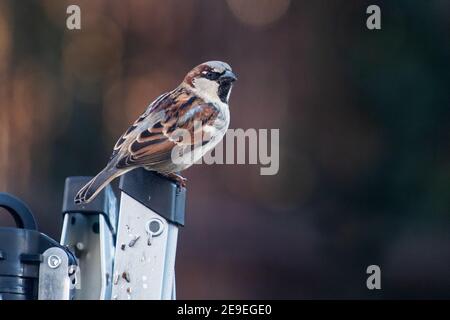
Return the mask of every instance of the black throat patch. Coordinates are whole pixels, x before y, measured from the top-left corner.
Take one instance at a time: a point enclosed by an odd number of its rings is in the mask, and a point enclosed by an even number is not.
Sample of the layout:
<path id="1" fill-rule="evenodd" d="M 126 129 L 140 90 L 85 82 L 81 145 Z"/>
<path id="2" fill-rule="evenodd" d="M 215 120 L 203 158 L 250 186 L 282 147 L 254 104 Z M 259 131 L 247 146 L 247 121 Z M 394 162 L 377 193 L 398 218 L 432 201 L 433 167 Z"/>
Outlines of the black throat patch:
<path id="1" fill-rule="evenodd" d="M 225 81 L 219 83 L 218 91 L 218 95 L 220 99 L 220 100 L 225 103 L 229 102 L 227 100 L 228 94 L 230 90 L 232 85 L 231 82 L 227 81 Z"/>

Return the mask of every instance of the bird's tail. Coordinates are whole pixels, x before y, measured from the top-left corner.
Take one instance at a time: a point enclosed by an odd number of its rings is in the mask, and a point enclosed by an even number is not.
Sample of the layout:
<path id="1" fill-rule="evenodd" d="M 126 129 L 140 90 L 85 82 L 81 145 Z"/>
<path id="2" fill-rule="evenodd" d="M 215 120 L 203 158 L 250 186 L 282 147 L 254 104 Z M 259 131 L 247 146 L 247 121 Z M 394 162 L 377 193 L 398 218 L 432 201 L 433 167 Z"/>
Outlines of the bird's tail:
<path id="1" fill-rule="evenodd" d="M 118 169 L 114 167 L 107 166 L 84 186 L 76 195 L 74 200 L 76 204 L 81 204 L 88 203 L 94 199 L 100 191 L 108 185 L 112 180 L 126 172 L 126 171 Z"/>

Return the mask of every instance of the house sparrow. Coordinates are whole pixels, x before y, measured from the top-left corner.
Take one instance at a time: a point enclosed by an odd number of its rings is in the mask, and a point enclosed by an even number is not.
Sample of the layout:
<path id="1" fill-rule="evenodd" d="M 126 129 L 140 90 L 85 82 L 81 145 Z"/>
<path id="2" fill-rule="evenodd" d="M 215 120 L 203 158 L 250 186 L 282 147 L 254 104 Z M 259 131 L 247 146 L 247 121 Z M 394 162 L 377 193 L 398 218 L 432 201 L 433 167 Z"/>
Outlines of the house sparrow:
<path id="1" fill-rule="evenodd" d="M 221 140 L 228 129 L 230 118 L 228 103 L 233 83 L 237 78 L 228 64 L 220 61 L 209 61 L 197 66 L 188 73 L 181 84 L 173 90 L 163 94 L 150 104 L 146 110 L 120 138 L 115 145 L 112 154 L 106 167 L 84 186 L 77 194 L 75 198 L 75 203 L 80 204 L 89 202 L 108 184 L 114 179 L 127 172 L 136 168 L 141 167 L 157 172 L 177 182 L 178 185 L 185 186 L 186 180 L 176 173 L 189 167 L 217 144 Z M 193 156 L 191 161 L 173 161 L 172 151 L 176 148 Z M 189 133 L 191 137 L 201 134 L 201 144 L 196 143 L 195 138 L 181 139 L 178 132 L 184 130 Z"/>

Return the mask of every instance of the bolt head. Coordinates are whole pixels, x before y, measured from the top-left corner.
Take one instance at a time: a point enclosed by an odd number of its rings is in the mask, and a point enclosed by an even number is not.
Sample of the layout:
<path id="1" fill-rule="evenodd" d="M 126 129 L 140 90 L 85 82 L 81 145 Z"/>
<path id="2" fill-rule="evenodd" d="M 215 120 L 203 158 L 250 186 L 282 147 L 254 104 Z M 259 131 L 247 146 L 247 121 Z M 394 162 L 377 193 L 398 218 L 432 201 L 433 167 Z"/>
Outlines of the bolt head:
<path id="1" fill-rule="evenodd" d="M 59 267 L 61 265 L 62 261 L 60 257 L 56 255 L 50 255 L 48 259 L 48 266 L 53 269 L 55 269 Z"/>

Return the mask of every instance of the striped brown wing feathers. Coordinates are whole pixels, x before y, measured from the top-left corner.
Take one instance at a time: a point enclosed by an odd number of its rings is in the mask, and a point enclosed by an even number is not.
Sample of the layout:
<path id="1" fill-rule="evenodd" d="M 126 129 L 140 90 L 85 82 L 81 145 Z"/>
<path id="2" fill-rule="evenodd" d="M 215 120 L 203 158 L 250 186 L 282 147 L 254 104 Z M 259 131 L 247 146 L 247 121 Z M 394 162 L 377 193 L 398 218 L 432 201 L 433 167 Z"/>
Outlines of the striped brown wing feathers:
<path id="1" fill-rule="evenodd" d="M 137 125 L 135 124 L 131 125 L 128 130 L 124 133 L 121 136 L 116 143 L 113 149 L 113 151 L 110 157 L 110 161 L 117 155 L 123 146 L 123 145 L 127 140 L 127 139 L 132 132 L 137 128 Z"/>
<path id="2" fill-rule="evenodd" d="M 167 92 L 161 95 L 153 101 L 141 115 L 136 120 L 128 129 L 127 131 L 123 133 L 116 143 L 113 149 L 112 155 L 110 157 L 110 161 L 114 158 L 124 146 L 124 144 L 130 137 L 134 132 L 134 131 L 143 121 L 147 119 L 151 113 L 155 114 L 159 113 L 157 112 L 173 102 L 173 96 L 181 89 L 177 88 L 172 92 Z"/>
<path id="3" fill-rule="evenodd" d="M 117 168 L 142 165 L 151 167 L 152 165 L 171 160 L 171 152 L 175 145 L 186 145 L 193 148 L 195 134 L 203 134 L 201 126 L 194 134 L 194 124 L 197 121 L 203 125 L 208 124 L 212 124 L 217 117 L 219 112 L 214 105 L 205 103 L 201 100 L 188 94 L 187 92 L 177 92 L 176 97 L 168 104 L 161 102 L 165 108 L 161 108 L 161 105 L 154 105 L 151 113 L 158 112 L 164 109 L 164 114 L 161 120 L 154 122 L 151 127 L 129 137 L 131 141 L 127 141 L 126 135 L 124 139 L 116 154 L 123 154 L 117 161 Z M 180 141 L 178 129 L 188 130 L 192 138 L 191 141 Z M 127 150 L 123 150 L 125 146 Z M 153 116 L 150 113 L 149 117 Z"/>

